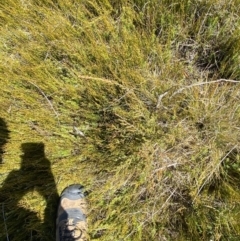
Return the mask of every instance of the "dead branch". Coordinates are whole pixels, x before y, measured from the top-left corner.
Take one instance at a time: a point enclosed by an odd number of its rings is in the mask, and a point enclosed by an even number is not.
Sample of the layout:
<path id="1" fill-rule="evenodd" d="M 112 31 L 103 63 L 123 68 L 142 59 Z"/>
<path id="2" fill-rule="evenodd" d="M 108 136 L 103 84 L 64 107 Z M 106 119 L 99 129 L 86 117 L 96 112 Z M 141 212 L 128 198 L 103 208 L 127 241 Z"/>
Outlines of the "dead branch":
<path id="1" fill-rule="evenodd" d="M 5 215 L 4 208 L 4 203 L 2 203 L 2 212 L 4 223 L 6 233 L 7 241 L 9 241 L 9 239 L 7 227 Z"/>
<path id="2" fill-rule="evenodd" d="M 58 121 L 58 124 L 60 124 L 59 117 L 58 117 L 59 115 L 54 108 L 51 102 L 46 95 L 39 86 L 32 82 L 28 80 L 28 82 L 37 88 L 40 93 L 46 100 L 56 116 Z"/>
<path id="3" fill-rule="evenodd" d="M 209 84 L 225 82 L 228 83 L 236 83 L 234 84 L 240 83 L 240 81 L 227 79 L 219 79 L 217 80 L 205 82 L 201 82 L 197 83 L 187 86 L 185 86 L 179 89 L 173 93 L 170 97 L 171 98 L 176 95 L 182 92 L 187 89 L 189 89 L 193 87 L 205 85 Z M 160 95 L 159 95 L 156 107 L 157 109 L 161 106 L 161 102 L 163 98 L 164 97 L 170 92 L 168 91 L 164 93 Z"/>

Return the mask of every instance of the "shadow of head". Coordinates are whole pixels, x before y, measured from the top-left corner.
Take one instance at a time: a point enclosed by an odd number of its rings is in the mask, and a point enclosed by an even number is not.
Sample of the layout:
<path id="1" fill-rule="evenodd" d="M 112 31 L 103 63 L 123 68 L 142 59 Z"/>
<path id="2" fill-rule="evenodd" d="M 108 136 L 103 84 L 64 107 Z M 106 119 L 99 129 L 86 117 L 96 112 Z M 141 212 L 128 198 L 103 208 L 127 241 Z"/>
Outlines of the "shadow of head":
<path id="1" fill-rule="evenodd" d="M 21 155 L 22 160 L 21 164 L 21 168 L 24 169 L 35 168 L 33 169 L 40 168 L 47 168 L 50 166 L 50 162 L 49 161 L 45 156 L 45 148 L 43 143 L 42 142 L 39 142 L 35 143 L 25 143 L 21 145 L 21 149 L 23 153 L 22 157 Z"/>
<path id="2" fill-rule="evenodd" d="M 9 134 L 10 132 L 7 127 L 7 125 L 3 118 L 0 118 L 0 165 L 2 162 L 2 154 L 4 153 L 3 148 L 3 147 L 7 142 L 9 138 Z"/>

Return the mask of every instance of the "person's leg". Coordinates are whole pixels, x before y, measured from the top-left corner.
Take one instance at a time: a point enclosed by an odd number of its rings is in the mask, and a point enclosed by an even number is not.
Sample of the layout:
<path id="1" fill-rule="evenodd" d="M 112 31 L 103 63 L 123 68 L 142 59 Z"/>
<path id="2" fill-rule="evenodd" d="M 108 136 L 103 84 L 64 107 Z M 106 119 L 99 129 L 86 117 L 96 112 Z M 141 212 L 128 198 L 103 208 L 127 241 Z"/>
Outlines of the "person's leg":
<path id="1" fill-rule="evenodd" d="M 82 185 L 77 184 L 73 184 L 75 185 L 71 185 L 64 190 L 61 195 L 58 210 L 56 224 L 56 241 L 84 241 L 88 240 L 87 235 L 87 219 L 86 221 L 87 207 Z"/>

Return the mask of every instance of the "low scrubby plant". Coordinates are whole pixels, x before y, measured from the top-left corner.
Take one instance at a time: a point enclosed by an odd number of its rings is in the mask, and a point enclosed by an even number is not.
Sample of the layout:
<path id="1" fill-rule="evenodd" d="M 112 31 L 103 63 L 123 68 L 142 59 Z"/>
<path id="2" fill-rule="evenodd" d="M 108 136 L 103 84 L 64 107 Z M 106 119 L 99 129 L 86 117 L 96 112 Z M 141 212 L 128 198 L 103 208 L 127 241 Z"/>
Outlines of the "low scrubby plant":
<path id="1" fill-rule="evenodd" d="M 1 144 L 2 163 L 0 179 L 5 193 L 0 198 L 3 217 L 0 223 L 0 238 L 10 237 L 12 241 L 21 239 L 52 240 L 54 236 L 54 217 L 46 223 L 45 206 L 52 212 L 57 204 L 51 197 L 71 183 L 82 183 L 88 192 L 89 212 L 89 235 L 93 240 L 238 240 L 240 234 L 239 225 L 239 140 L 240 100 L 239 76 L 239 14 L 238 1 L 186 1 L 152 0 L 147 2 L 139 0 L 131 1 L 122 0 L 84 1 L 65 0 L 23 1 L 10 0 L 0 2 L 0 55 L 1 117 L 6 123 L 0 129 L 0 137 L 6 141 Z M 27 176 L 19 181 L 20 185 L 28 179 L 28 173 L 21 168 L 22 153 L 19 147 L 24 142 L 43 142 L 50 165 L 40 178 L 33 179 L 26 185 L 26 190 L 40 182 L 46 192 L 45 197 L 33 189 L 24 196 L 12 176 L 20 170 Z M 51 172 L 56 182 L 45 183 Z M 39 162 L 35 164 L 36 170 L 43 168 Z"/>

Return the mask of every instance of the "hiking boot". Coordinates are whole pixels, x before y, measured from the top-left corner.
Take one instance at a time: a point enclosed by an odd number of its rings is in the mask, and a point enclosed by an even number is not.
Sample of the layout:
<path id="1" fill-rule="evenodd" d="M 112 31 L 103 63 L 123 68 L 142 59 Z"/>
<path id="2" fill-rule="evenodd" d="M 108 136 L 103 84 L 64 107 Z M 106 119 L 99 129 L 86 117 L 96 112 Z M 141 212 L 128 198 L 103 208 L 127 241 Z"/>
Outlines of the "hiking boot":
<path id="1" fill-rule="evenodd" d="M 56 241 L 88 241 L 87 234 L 87 223 L 86 219 L 87 211 L 87 206 L 82 185 L 75 184 L 71 185 L 64 190 L 61 195 L 58 209 L 56 225 Z"/>

